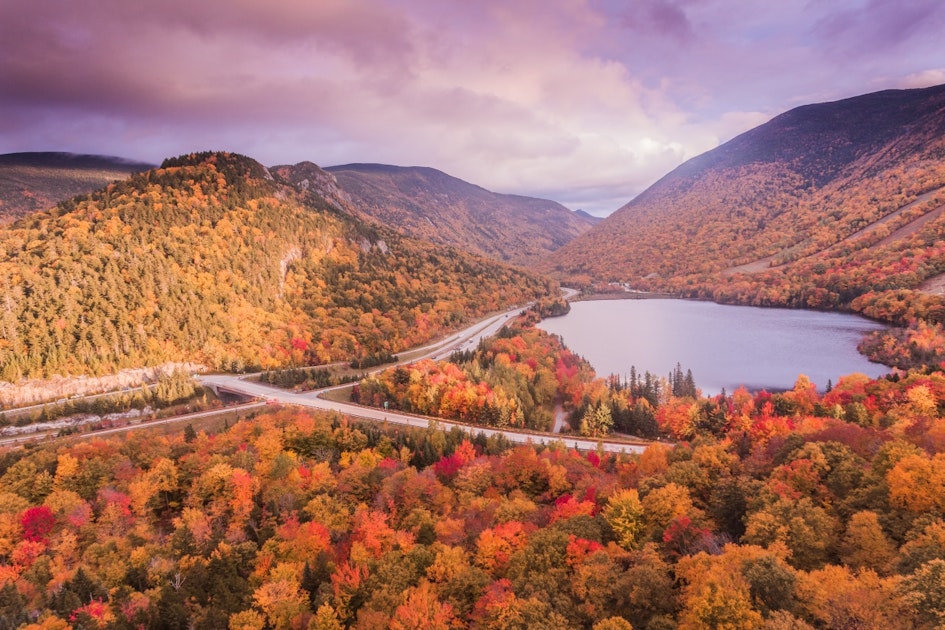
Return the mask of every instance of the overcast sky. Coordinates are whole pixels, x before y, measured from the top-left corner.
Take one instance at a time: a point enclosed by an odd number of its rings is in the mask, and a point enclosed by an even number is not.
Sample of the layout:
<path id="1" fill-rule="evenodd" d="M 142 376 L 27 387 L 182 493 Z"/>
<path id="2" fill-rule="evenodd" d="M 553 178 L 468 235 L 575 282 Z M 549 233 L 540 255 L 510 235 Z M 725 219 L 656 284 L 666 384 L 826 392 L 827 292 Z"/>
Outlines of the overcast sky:
<path id="1" fill-rule="evenodd" d="M 495 191 L 540 196 L 602 215 L 616 209 L 680 163 L 792 107 L 887 89 L 945 84 L 945 1 L 927 0 L 1 0 L 0 5 L 0 151 L 63 151 L 114 155 L 153 162 L 191 151 L 224 149 L 244 153 L 268 165 L 309 160 L 323 166 L 357 162 L 431 166 Z"/>

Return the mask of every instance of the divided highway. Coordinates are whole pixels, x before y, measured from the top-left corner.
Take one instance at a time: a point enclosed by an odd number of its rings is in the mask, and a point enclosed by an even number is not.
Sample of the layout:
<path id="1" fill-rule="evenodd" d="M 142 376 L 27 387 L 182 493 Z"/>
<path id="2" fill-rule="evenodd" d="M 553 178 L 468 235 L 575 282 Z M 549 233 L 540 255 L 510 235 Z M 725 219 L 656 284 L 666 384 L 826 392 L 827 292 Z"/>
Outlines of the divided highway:
<path id="1" fill-rule="evenodd" d="M 337 412 L 353 417 L 375 421 L 425 428 L 433 422 L 446 431 L 455 426 L 471 434 L 481 433 L 487 436 L 502 435 L 513 443 L 550 444 L 560 443 L 569 448 L 584 450 L 602 449 L 611 452 L 643 452 L 647 443 L 615 440 L 599 440 L 546 433 L 493 428 L 375 408 L 321 398 L 324 393 L 347 385 L 300 393 L 291 392 L 252 380 L 256 375 L 220 375 L 198 375 L 197 379 L 202 385 L 271 402 Z M 507 323 L 521 312 L 524 307 L 518 307 L 478 322 L 442 340 L 407 352 L 412 361 L 424 359 L 443 360 L 457 350 L 474 350 L 482 339 L 493 336 Z M 221 413 L 221 408 L 208 411 L 166 418 L 160 420 L 82 434 L 77 437 L 97 436 L 146 428 L 160 424 L 175 423 Z M 0 439 L 0 446 L 13 446 L 50 436 L 48 431 L 40 433 Z M 236 409 L 263 408 L 267 402 L 255 402 L 229 408 Z M 565 297 L 570 298 L 579 293 L 572 289 L 564 289 Z M 381 366 L 374 371 L 379 371 L 390 366 Z M 101 396 L 116 394 L 112 391 Z"/>
<path id="2" fill-rule="evenodd" d="M 352 417 L 424 428 L 433 420 L 443 429 L 455 427 L 473 434 L 482 433 L 487 436 L 502 435 L 514 443 L 550 444 L 559 443 L 583 450 L 595 450 L 599 448 L 612 452 L 642 452 L 646 444 L 606 440 L 598 440 L 575 437 L 565 437 L 553 434 L 492 428 L 412 415 L 394 411 L 334 401 L 320 397 L 323 393 L 333 388 L 302 393 L 295 393 L 250 380 L 246 376 L 226 375 L 200 375 L 197 380 L 203 385 L 249 396 L 263 398 L 278 403 L 338 412 Z M 474 349 L 481 339 L 494 335 L 510 320 L 522 311 L 520 307 L 477 323 L 462 331 L 454 334 L 442 342 L 423 347 L 424 352 L 414 360 L 425 358 L 441 359 L 447 357 L 456 350 Z"/>

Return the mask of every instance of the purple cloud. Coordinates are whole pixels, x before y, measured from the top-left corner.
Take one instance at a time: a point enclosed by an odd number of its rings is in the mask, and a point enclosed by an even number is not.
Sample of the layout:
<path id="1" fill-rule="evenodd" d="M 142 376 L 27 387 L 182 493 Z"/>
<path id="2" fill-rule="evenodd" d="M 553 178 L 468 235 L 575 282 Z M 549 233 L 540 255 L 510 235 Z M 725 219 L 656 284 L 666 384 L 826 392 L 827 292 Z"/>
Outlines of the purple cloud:
<path id="1" fill-rule="evenodd" d="M 270 164 L 309 160 L 325 165 L 356 161 L 430 165 L 497 191 L 541 195 L 601 213 L 612 211 L 677 164 L 792 106 L 886 88 L 930 83 L 945 75 L 938 36 L 944 29 L 945 5 L 922 0 L 905 6 L 890 1 L 816 0 L 805 3 L 758 3 L 751 0 L 493 0 L 448 4 L 433 0 L 282 0 L 263 4 L 252 0 L 162 0 L 146 3 L 111 0 L 80 4 L 57 0 L 7 0 L 0 5 L 0 151 L 63 150 L 106 153 L 153 161 L 192 150 L 230 148 Z"/>

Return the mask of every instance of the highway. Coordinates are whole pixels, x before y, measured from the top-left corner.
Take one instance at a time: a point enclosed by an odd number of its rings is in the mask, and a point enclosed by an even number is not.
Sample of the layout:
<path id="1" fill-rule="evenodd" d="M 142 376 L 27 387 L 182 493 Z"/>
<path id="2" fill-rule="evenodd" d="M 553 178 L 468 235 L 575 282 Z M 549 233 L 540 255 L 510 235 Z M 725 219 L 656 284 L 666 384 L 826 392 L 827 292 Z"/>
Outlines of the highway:
<path id="1" fill-rule="evenodd" d="M 133 430 L 146 429 L 158 426 L 192 421 L 228 413 L 248 410 L 265 407 L 266 402 L 254 401 L 252 402 L 173 416 L 110 428 L 70 434 L 69 438 L 75 439 L 96 438 L 102 436 L 128 432 Z M 38 442 L 55 437 L 60 433 L 60 429 L 54 429 L 20 434 L 8 437 L 0 437 L 0 447 L 21 446 L 27 443 Z"/>
<path id="2" fill-rule="evenodd" d="M 600 440 L 558 435 L 547 433 L 500 429 L 408 414 L 400 412 L 323 399 L 322 394 L 338 387 L 301 393 L 291 392 L 250 379 L 255 375 L 198 375 L 198 381 L 203 385 L 283 404 L 299 406 L 337 412 L 354 417 L 376 421 L 426 428 L 433 422 L 446 431 L 455 426 L 472 434 L 482 433 L 487 436 L 502 435 L 513 443 L 550 444 L 559 443 L 582 450 L 595 450 L 599 448 L 611 452 L 642 452 L 647 444 L 613 440 Z M 439 360 L 447 357 L 456 350 L 474 349 L 482 338 L 494 335 L 511 319 L 521 312 L 523 308 L 517 308 L 476 323 L 468 328 L 452 335 L 444 341 L 424 347 L 422 353 L 412 360 L 427 358 Z"/>
<path id="3" fill-rule="evenodd" d="M 613 440 L 599 440 L 537 432 L 501 429 L 415 415 L 394 411 L 329 400 L 321 396 L 329 391 L 350 386 L 345 385 L 301 393 L 291 392 L 253 380 L 259 375 L 197 375 L 199 384 L 263 400 L 221 409 L 217 409 L 88 433 L 76 434 L 77 438 L 97 436 L 148 428 L 158 425 L 186 421 L 231 410 L 257 408 L 262 409 L 269 402 L 338 412 L 352 417 L 380 422 L 427 428 L 432 421 L 445 431 L 455 427 L 474 435 L 481 433 L 487 436 L 501 435 L 513 443 L 526 444 L 561 444 L 582 450 L 603 450 L 611 452 L 643 452 L 647 443 Z M 495 335 L 503 326 L 520 313 L 526 307 L 518 307 L 478 322 L 444 339 L 401 354 L 410 356 L 410 362 L 424 359 L 443 360 L 456 350 L 474 350 L 482 339 Z M 40 432 L 0 439 L 0 446 L 14 446 L 50 437 L 51 432 Z M 123 393 L 119 391 L 91 396 L 86 399 Z M 566 298 L 573 297 L 578 291 L 565 289 Z M 372 371 L 378 372 L 391 366 L 381 366 Z"/>

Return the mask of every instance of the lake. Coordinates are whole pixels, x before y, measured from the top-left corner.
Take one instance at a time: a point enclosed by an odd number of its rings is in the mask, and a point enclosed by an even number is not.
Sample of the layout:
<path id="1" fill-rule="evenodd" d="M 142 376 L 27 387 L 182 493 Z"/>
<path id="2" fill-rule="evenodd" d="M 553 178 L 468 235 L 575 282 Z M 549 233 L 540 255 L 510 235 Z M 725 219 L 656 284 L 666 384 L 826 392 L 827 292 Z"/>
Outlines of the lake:
<path id="1" fill-rule="evenodd" d="M 835 383 L 841 375 L 859 372 L 875 377 L 888 373 L 889 367 L 868 361 L 855 347 L 865 333 L 884 328 L 879 324 L 854 315 L 797 310 L 720 305 L 712 302 L 671 299 L 572 301 L 570 314 L 545 320 L 538 325 L 546 331 L 559 335 L 570 349 L 588 360 L 599 376 L 628 376 L 632 364 L 640 375 L 645 371 L 665 377 L 679 362 L 684 370 L 691 369 L 698 387 L 707 395 L 718 394 L 724 387 L 729 393 L 742 384 L 751 390 L 765 389 L 772 391 L 792 388 L 798 376 L 804 373 L 822 392 L 830 379 Z"/>

